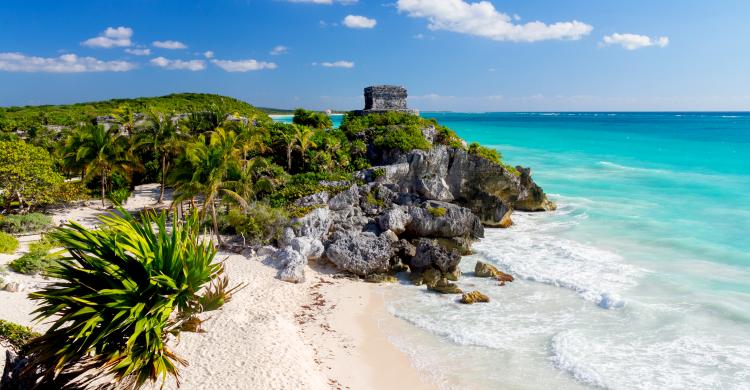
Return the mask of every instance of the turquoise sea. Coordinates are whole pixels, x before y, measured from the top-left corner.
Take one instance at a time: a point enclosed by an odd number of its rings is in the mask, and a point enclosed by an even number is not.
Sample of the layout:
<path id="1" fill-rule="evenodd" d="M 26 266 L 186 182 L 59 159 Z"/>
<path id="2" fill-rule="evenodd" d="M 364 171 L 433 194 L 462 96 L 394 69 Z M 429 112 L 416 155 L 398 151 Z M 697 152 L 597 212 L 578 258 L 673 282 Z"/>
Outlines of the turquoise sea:
<path id="1" fill-rule="evenodd" d="M 455 297 L 439 296 L 405 284 L 387 293 L 388 311 L 398 319 L 398 326 L 389 330 L 390 340 L 411 356 L 413 363 L 447 389 L 565 389 L 588 388 L 629 389 L 750 389 L 750 113 L 669 113 L 422 113 L 455 130 L 462 138 L 499 149 L 507 163 L 531 166 L 534 178 L 558 205 L 558 211 L 547 213 L 514 213 L 515 225 L 509 229 L 487 229 L 485 238 L 475 245 L 475 254 L 461 261 L 465 276 L 459 283 L 463 289 L 479 289 L 492 297 L 490 304 L 467 306 L 454 304 Z M 476 260 L 489 261 L 518 278 L 505 287 L 471 276 Z"/>

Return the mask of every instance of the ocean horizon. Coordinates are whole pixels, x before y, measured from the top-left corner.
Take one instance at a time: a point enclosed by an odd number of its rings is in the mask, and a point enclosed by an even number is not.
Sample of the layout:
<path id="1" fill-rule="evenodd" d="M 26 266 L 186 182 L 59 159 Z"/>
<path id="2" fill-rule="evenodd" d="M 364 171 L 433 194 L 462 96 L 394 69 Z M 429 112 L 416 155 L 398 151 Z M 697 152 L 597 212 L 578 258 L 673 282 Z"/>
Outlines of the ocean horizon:
<path id="1" fill-rule="evenodd" d="M 431 294 L 405 284 L 386 293 L 387 309 L 400 323 L 389 339 L 412 358 L 412 363 L 447 389 L 534 388 L 603 388 L 616 389 L 747 388 L 750 378 L 750 244 L 747 238 L 750 212 L 750 113 L 726 112 L 536 113 L 464 113 L 422 112 L 423 117 L 436 119 L 466 140 L 498 149 L 507 163 L 531 167 L 535 179 L 559 207 L 554 213 L 513 213 L 514 226 L 508 229 L 487 229 L 485 237 L 474 245 L 474 254 L 463 258 L 460 286 L 479 289 L 491 297 L 492 303 L 465 308 L 447 304 L 452 298 Z M 517 281 L 501 288 L 489 280 L 472 277 L 475 261 L 489 262 L 516 276 Z"/>

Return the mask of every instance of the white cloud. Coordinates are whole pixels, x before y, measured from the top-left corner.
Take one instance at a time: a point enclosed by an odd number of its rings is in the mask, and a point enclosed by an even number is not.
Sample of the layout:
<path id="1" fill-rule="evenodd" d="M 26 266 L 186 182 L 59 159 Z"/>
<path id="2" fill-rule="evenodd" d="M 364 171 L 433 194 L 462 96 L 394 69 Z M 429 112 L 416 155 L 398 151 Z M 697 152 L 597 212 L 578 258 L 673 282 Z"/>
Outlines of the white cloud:
<path id="1" fill-rule="evenodd" d="M 164 57 L 157 57 L 150 60 L 153 65 L 166 69 L 171 70 L 184 70 L 197 71 L 204 70 L 206 66 L 204 60 L 190 60 L 186 61 L 182 60 L 176 60 L 168 59 Z"/>
<path id="2" fill-rule="evenodd" d="M 286 54 L 288 51 L 288 47 L 282 45 L 278 45 L 273 48 L 270 53 L 272 55 L 279 55 Z"/>
<path id="3" fill-rule="evenodd" d="M 165 49 L 184 49 L 188 47 L 183 43 L 178 41 L 169 40 L 165 40 L 167 41 L 155 41 L 151 44 L 155 47 Z"/>
<path id="4" fill-rule="evenodd" d="M 92 57 L 80 57 L 74 54 L 65 54 L 58 57 L 39 57 L 29 56 L 19 53 L 7 53 L 0 53 L 0 71 L 17 72 L 32 72 L 65 73 L 102 72 L 124 72 L 136 68 L 136 64 L 125 61 L 102 61 Z"/>
<path id="5" fill-rule="evenodd" d="M 151 54 L 151 50 L 147 48 L 126 48 L 124 51 L 127 53 L 138 56 L 146 56 Z"/>
<path id="6" fill-rule="evenodd" d="M 491 2 L 485 1 L 470 3 L 463 0 L 398 0 L 397 7 L 400 12 L 405 12 L 411 17 L 429 19 L 428 27 L 432 30 L 444 30 L 488 38 L 493 40 L 504 41 L 531 42 L 555 39 L 562 39 L 577 40 L 590 33 L 594 27 L 578 21 L 564 22 L 548 24 L 538 21 L 529 22 L 524 24 L 516 24 L 511 16 L 497 11 Z"/>
<path id="7" fill-rule="evenodd" d="M 619 45 L 628 50 L 634 50 L 646 47 L 655 46 L 663 48 L 669 44 L 669 37 L 663 37 L 653 38 L 643 35 L 626 33 L 624 34 L 615 33 L 604 37 L 602 43 L 604 45 Z"/>
<path id="8" fill-rule="evenodd" d="M 210 59 L 214 57 L 214 52 L 212 51 L 206 51 L 202 53 L 202 54 L 205 58 Z"/>
<path id="9" fill-rule="evenodd" d="M 343 61 L 328 62 L 324 62 L 320 63 L 321 66 L 329 68 L 353 68 L 355 64 L 354 63 L 354 62 L 349 61 L 345 61 L 341 60 Z M 317 63 L 313 63 L 314 66 L 319 64 Z"/>
<path id="10" fill-rule="evenodd" d="M 128 27 L 109 27 L 97 37 L 91 38 L 83 42 L 82 45 L 92 47 L 108 48 L 117 47 L 127 47 L 132 45 L 131 38 L 133 34 L 133 30 Z"/>
<path id="11" fill-rule="evenodd" d="M 211 62 L 215 65 L 228 72 L 241 72 L 256 71 L 266 69 L 276 69 L 277 67 L 276 63 L 259 61 L 252 59 L 246 60 L 212 60 Z"/>
<path id="12" fill-rule="evenodd" d="M 343 19 L 343 24 L 347 27 L 351 28 L 364 29 L 370 29 L 375 27 L 377 23 L 376 19 L 371 19 L 364 16 L 354 15 L 348 15 Z"/>

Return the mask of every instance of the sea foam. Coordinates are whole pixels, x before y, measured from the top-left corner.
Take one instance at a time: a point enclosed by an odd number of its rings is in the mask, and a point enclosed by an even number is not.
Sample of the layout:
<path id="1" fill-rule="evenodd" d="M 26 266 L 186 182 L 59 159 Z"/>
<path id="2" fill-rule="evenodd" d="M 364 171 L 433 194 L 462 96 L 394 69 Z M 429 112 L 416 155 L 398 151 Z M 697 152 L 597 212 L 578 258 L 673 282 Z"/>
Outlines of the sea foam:
<path id="1" fill-rule="evenodd" d="M 620 308 L 624 306 L 623 292 L 637 285 L 637 278 L 643 271 L 627 263 L 617 254 L 595 246 L 555 236 L 545 231 L 562 228 L 558 219 L 554 222 L 534 221 L 534 215 L 523 213 L 514 213 L 514 219 L 521 228 L 505 230 L 487 230 L 485 239 L 474 246 L 475 252 L 518 277 L 530 281 L 561 287 L 574 291 L 581 297 L 606 309 Z"/>

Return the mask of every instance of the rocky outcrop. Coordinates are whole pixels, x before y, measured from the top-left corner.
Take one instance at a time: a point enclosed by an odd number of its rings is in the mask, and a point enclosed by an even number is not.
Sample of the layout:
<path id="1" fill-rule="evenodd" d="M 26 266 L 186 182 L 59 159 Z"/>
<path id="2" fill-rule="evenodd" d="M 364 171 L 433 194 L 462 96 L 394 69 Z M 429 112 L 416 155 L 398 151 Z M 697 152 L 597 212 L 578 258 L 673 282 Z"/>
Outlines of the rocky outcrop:
<path id="1" fill-rule="evenodd" d="M 361 276 L 365 276 L 375 273 L 384 273 L 389 270 L 390 262 L 394 252 L 393 243 L 387 235 L 382 234 L 378 236 L 371 232 L 337 231 L 332 239 L 325 252 L 326 258 L 340 269 Z"/>
<path id="2" fill-rule="evenodd" d="M 509 218 L 508 212 L 513 209 L 528 211 L 554 210 L 556 206 L 548 200 L 542 189 L 531 178 L 529 169 L 516 167 L 520 175 L 516 175 L 501 165 L 461 149 L 449 148 L 443 145 L 436 145 L 428 151 L 416 150 L 407 153 L 390 156 L 383 159 L 388 165 L 376 167 L 359 175 L 365 180 L 372 179 L 374 170 L 382 173 L 377 179 L 383 183 L 392 183 L 398 185 L 400 192 L 415 194 L 427 200 L 450 202 L 465 206 L 475 213 L 485 225 L 495 227 L 499 226 L 504 217 Z"/>
<path id="3" fill-rule="evenodd" d="M 419 207 L 409 207 L 409 212 L 412 221 L 406 227 L 406 232 L 410 235 L 420 237 L 441 237 L 445 238 L 460 237 L 466 237 L 474 239 L 482 238 L 484 235 L 484 229 L 478 217 L 472 213 L 469 209 L 446 202 L 432 201 L 423 202 Z"/>
<path id="4" fill-rule="evenodd" d="M 454 272 L 461 260 L 461 256 L 459 252 L 455 250 L 449 250 L 438 244 L 436 240 L 424 239 L 420 239 L 415 251 L 415 255 L 411 261 L 411 266 L 418 270 L 433 266 L 444 273 Z"/>
<path id="5" fill-rule="evenodd" d="M 327 236 L 332 223 L 331 213 L 328 208 L 317 208 L 303 217 L 294 219 L 292 222 L 292 226 L 297 237 L 301 237 L 303 236 L 319 240 L 323 239 Z"/>

